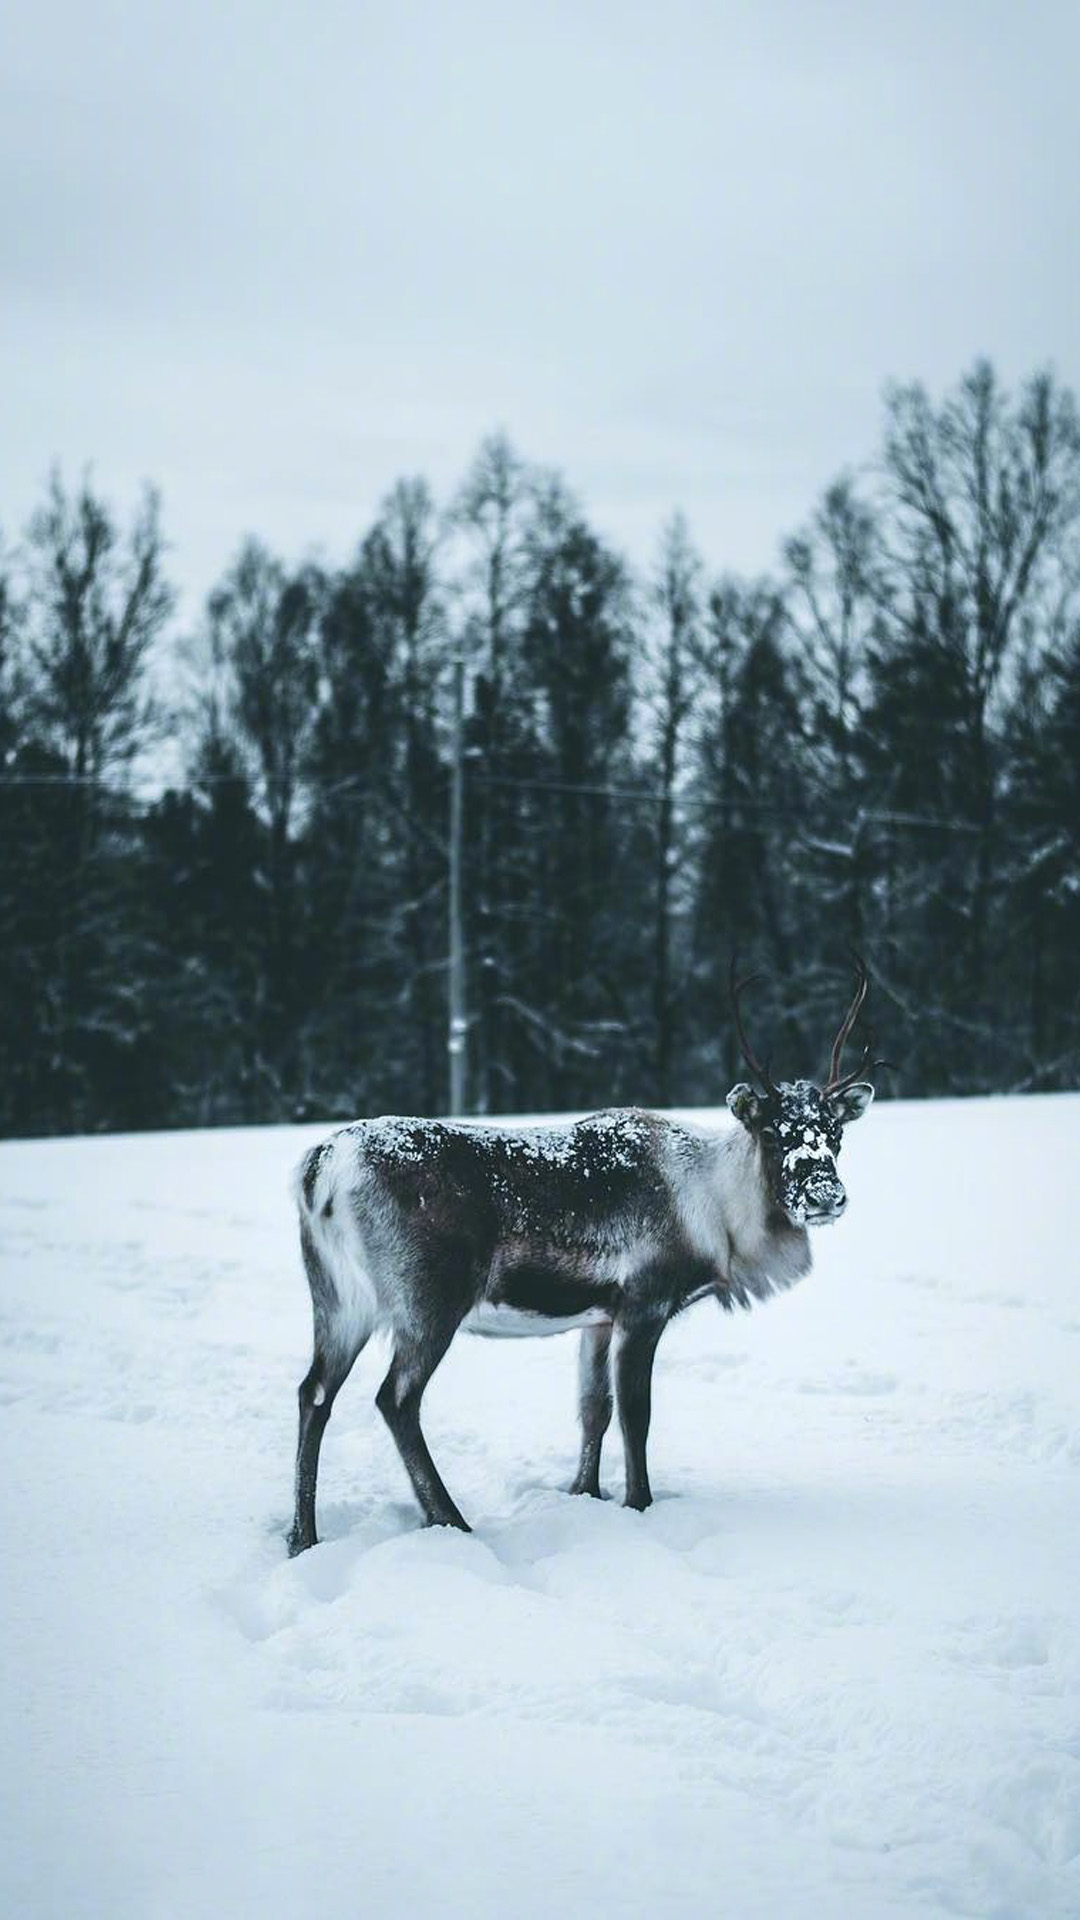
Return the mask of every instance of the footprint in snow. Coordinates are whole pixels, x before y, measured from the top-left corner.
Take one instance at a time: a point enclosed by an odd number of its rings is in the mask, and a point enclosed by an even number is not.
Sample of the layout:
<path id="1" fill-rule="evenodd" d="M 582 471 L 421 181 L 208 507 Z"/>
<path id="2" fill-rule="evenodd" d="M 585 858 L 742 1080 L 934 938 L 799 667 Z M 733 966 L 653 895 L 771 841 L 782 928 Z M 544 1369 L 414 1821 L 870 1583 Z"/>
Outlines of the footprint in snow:
<path id="1" fill-rule="evenodd" d="M 157 1407 L 153 1403 L 141 1402 L 132 1403 L 122 1402 L 104 1410 L 104 1417 L 117 1422 L 140 1425 L 152 1421 L 157 1415 Z"/>
<path id="2" fill-rule="evenodd" d="M 748 1356 L 742 1352 L 701 1356 L 680 1360 L 680 1370 L 683 1374 L 709 1381 L 717 1377 L 722 1373 L 736 1369 L 747 1364 Z"/>
<path id="3" fill-rule="evenodd" d="M 1034 1615 L 1019 1614 L 994 1620 L 975 1620 L 965 1623 L 953 1656 L 956 1663 L 984 1671 L 989 1669 L 1007 1673 L 1044 1667 L 1050 1663 L 1049 1636 L 1044 1622 Z"/>
<path id="4" fill-rule="evenodd" d="M 59 1349 L 61 1344 L 59 1336 L 26 1326 L 15 1326 L 0 1335 L 0 1345 L 21 1352 L 36 1352 L 46 1354 L 55 1354 Z"/>
<path id="5" fill-rule="evenodd" d="M 799 1383 L 798 1392 L 824 1396 L 842 1395 L 861 1397 L 880 1397 L 893 1393 L 899 1385 L 898 1376 L 888 1372 L 876 1372 L 853 1367 L 842 1375 L 820 1380 L 805 1380 Z"/>
<path id="6" fill-rule="evenodd" d="M 967 1304 L 987 1305 L 1010 1309 L 1016 1309 L 1041 1304 L 1036 1301 L 1019 1294 L 1000 1291 L 986 1291 L 965 1296 Z"/>
<path id="7" fill-rule="evenodd" d="M 1071 1865 L 1080 1855 L 1080 1765 L 1068 1753 L 1035 1757 L 1007 1775 L 1000 1776 L 981 1797 L 983 1813 L 993 1821 L 1018 1835 L 1045 1864 L 1057 1868 Z"/>

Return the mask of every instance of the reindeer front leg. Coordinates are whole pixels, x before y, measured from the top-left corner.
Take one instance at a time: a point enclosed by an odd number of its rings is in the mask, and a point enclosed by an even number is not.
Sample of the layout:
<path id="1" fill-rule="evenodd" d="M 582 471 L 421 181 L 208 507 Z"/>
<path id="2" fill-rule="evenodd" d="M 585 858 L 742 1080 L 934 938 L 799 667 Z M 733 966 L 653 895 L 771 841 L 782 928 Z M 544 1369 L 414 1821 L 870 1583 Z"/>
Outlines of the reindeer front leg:
<path id="1" fill-rule="evenodd" d="M 579 1350 L 579 1415 L 582 1432 L 582 1444 L 578 1470 L 569 1490 L 574 1494 L 601 1498 L 599 1475 L 602 1444 L 612 1415 L 612 1394 L 609 1355 L 612 1329 L 609 1323 L 582 1328 Z"/>
<path id="2" fill-rule="evenodd" d="M 647 1441 L 651 1411 L 651 1381 L 655 1352 L 666 1321 L 664 1317 L 650 1315 L 646 1318 L 636 1318 L 620 1327 L 617 1339 L 615 1361 L 616 1396 L 625 1454 L 625 1505 L 638 1510 L 645 1510 L 652 1502 L 647 1466 Z"/>

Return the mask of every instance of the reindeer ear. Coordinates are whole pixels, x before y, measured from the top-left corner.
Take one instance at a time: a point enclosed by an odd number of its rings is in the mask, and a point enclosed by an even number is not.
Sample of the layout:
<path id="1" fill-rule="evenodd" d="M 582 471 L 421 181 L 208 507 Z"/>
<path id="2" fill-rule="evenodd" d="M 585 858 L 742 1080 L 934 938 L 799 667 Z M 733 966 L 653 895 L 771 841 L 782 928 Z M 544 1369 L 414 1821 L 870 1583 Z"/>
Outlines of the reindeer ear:
<path id="1" fill-rule="evenodd" d="M 827 1103 L 833 1116 L 842 1126 L 849 1124 L 863 1115 L 873 1101 L 875 1091 L 872 1085 L 866 1082 L 856 1082 L 844 1090 L 827 1096 Z"/>
<path id="2" fill-rule="evenodd" d="M 764 1110 L 764 1102 L 748 1083 L 738 1083 L 728 1093 L 726 1099 L 727 1106 L 736 1119 L 745 1127 L 751 1130 L 760 1119 Z"/>

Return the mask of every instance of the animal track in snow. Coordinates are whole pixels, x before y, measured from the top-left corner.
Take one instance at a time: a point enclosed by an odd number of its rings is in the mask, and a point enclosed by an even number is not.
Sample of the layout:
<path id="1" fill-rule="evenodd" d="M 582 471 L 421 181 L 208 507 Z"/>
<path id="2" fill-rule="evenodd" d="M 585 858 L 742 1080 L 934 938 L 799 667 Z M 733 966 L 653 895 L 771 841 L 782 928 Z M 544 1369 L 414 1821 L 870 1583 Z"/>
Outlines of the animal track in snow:
<path id="1" fill-rule="evenodd" d="M 108 1419 L 138 1425 L 146 1424 L 157 1417 L 157 1407 L 151 1402 L 129 1402 L 123 1401 L 110 1408 L 103 1409 L 103 1416 Z"/>
<path id="2" fill-rule="evenodd" d="M 864 1369 L 849 1361 L 845 1373 L 825 1377 L 821 1379 L 800 1381 L 798 1389 L 801 1393 L 824 1396 L 839 1395 L 863 1397 L 881 1397 L 893 1393 L 899 1385 L 897 1376 L 889 1372 Z"/>
<path id="3" fill-rule="evenodd" d="M 1051 1661 L 1050 1635 L 1045 1621 L 1035 1615 L 1017 1614 L 990 1620 L 975 1618 L 963 1624 L 951 1657 L 955 1663 L 986 1671 L 1021 1674 L 1029 1670 L 1045 1668 Z"/>
<path id="4" fill-rule="evenodd" d="M 983 1796 L 982 1810 L 994 1821 L 1017 1835 L 1043 1862 L 1052 1867 L 1063 1868 L 1080 1858 L 1080 1762 L 1067 1752 L 1031 1759 L 1025 1766 L 1001 1776 Z"/>

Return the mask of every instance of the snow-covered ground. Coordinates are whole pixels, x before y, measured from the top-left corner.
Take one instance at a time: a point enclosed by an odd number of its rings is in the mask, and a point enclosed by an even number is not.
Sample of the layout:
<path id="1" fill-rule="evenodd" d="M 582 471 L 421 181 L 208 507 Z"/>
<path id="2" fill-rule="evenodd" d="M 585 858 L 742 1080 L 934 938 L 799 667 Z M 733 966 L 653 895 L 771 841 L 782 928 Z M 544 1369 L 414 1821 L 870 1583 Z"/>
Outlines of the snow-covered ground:
<path id="1" fill-rule="evenodd" d="M 317 1128 L 0 1145 L 0 1414 L 4 1462 L 0 1604 L 0 1912 L 36 1920 L 328 1915 L 859 1917 L 956 1914 L 1043 1920 L 1080 1913 L 1080 1097 L 876 1107 L 844 1146 L 849 1215 L 815 1239 L 816 1271 L 793 1294 L 731 1319 L 706 1302 L 667 1331 L 658 1360 L 651 1453 L 656 1506 L 645 1515 L 563 1494 L 575 1461 L 575 1339 L 455 1343 L 426 1398 L 426 1430 L 445 1478 L 477 1532 L 422 1531 L 393 1446 L 371 1403 L 384 1355 L 372 1343 L 343 1391 L 323 1449 L 320 1547 L 292 1563 L 285 1558 L 297 1382 L 308 1364 L 308 1307 L 287 1196 L 288 1171 Z M 605 1479 L 617 1494 L 622 1462 L 609 1438 Z"/>

